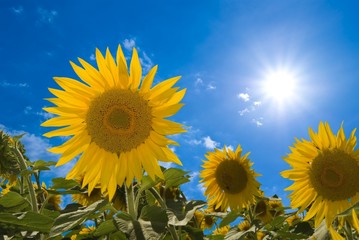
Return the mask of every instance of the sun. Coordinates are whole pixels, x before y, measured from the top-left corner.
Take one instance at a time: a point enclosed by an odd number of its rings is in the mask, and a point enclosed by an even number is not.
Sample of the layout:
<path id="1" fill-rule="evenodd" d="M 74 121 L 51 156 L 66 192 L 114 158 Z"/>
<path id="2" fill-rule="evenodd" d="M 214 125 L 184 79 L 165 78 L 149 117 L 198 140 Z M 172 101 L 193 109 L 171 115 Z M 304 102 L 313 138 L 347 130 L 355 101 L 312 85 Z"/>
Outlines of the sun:
<path id="1" fill-rule="evenodd" d="M 278 103 L 283 103 L 292 99 L 295 95 L 296 90 L 297 86 L 297 80 L 294 73 L 290 71 L 283 69 L 279 69 L 279 70 L 267 72 L 262 83 L 262 90 L 266 98 L 270 99 Z"/>

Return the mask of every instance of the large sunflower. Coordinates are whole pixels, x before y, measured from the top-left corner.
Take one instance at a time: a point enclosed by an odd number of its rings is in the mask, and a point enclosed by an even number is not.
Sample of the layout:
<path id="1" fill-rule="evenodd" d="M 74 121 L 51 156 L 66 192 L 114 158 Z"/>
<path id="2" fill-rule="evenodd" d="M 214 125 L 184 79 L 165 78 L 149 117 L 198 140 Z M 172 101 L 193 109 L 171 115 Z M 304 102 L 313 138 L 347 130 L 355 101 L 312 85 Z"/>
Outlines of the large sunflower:
<path id="1" fill-rule="evenodd" d="M 232 209 L 241 209 L 242 207 L 255 202 L 255 196 L 259 196 L 259 184 L 254 177 L 260 176 L 251 169 L 252 164 L 248 158 L 249 152 L 242 156 L 242 149 L 239 144 L 234 153 L 231 149 L 224 147 L 222 151 L 217 149 L 213 152 L 209 152 L 206 156 L 207 159 L 202 166 L 205 170 L 202 170 L 200 175 L 202 179 L 201 181 L 206 189 L 204 194 L 207 195 L 209 205 L 215 208 L 226 209 L 229 207 Z"/>
<path id="2" fill-rule="evenodd" d="M 292 185 L 286 189 L 293 191 L 290 195 L 292 208 L 299 208 L 299 213 L 308 208 L 309 209 L 303 221 L 307 221 L 315 216 L 315 224 L 316 228 L 325 218 L 327 226 L 330 226 L 337 214 L 342 212 L 352 206 L 359 201 L 359 151 L 354 149 L 356 145 L 355 128 L 348 139 L 345 136 L 342 125 L 336 135 L 334 135 L 328 123 L 320 122 L 317 134 L 309 127 L 309 133 L 311 141 L 296 139 L 295 147 L 290 147 L 291 151 L 284 159 L 293 169 L 284 171 L 280 174 L 284 177 L 294 181 Z"/>
<path id="3" fill-rule="evenodd" d="M 167 145 L 178 144 L 165 136 L 185 132 L 181 124 L 165 119 L 175 114 L 184 104 L 180 103 L 185 93 L 185 89 L 179 91 L 179 87 L 172 87 L 181 77 L 170 78 L 151 88 L 158 66 L 153 67 L 143 79 L 140 61 L 136 50 L 134 48 L 128 74 L 127 62 L 119 45 L 117 52 L 116 61 L 107 48 L 105 56 L 96 48 L 96 55 L 97 69 L 85 61 L 79 58 L 82 67 L 70 62 L 75 72 L 83 82 L 65 77 L 55 77 L 54 79 L 63 90 L 53 89 L 48 90 L 57 97 L 46 99 L 57 106 L 44 108 L 47 112 L 59 115 L 41 124 L 47 127 L 62 127 L 44 134 L 45 137 L 64 136 L 73 136 L 62 145 L 50 149 L 51 153 L 62 154 L 56 166 L 64 164 L 81 154 L 74 168 L 67 175 L 68 179 L 84 176 L 82 186 L 88 185 L 89 193 L 100 182 L 102 192 L 108 191 L 110 200 L 114 196 L 117 186 L 125 183 L 128 187 L 135 178 L 140 182 L 144 169 L 151 178 L 164 177 L 157 160 L 182 164 L 177 157 Z"/>

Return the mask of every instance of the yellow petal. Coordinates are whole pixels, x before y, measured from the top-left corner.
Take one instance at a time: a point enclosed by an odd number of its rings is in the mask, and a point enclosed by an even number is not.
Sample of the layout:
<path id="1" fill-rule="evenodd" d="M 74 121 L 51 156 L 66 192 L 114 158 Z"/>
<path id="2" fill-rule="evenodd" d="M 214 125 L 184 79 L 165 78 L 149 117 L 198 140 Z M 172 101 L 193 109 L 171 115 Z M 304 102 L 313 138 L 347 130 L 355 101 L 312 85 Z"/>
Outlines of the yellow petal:
<path id="1" fill-rule="evenodd" d="M 158 68 L 158 65 L 157 65 L 153 67 L 144 78 L 142 82 L 141 89 L 140 88 L 140 93 L 145 93 L 149 91 L 151 87 L 156 73 Z"/>
<path id="2" fill-rule="evenodd" d="M 139 87 L 142 75 L 142 69 L 138 55 L 137 51 L 134 47 L 133 49 L 133 53 L 130 65 L 130 73 L 131 85 L 131 89 L 138 89 L 138 87 Z"/>

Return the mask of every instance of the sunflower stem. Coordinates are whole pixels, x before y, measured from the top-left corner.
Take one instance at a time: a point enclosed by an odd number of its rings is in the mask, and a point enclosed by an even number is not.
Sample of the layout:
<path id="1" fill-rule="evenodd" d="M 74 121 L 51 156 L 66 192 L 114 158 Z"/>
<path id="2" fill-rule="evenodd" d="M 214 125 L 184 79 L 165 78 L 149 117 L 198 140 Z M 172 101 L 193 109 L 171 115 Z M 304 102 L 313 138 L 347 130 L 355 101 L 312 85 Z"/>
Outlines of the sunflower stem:
<path id="1" fill-rule="evenodd" d="M 149 190 L 159 203 L 161 207 L 165 210 L 167 210 L 167 207 L 164 201 L 158 192 L 157 192 L 153 187 L 149 189 Z M 168 225 L 168 229 L 172 237 L 172 239 L 177 240 L 179 240 L 179 238 L 176 230 L 174 226 L 169 224 Z"/>
<path id="2" fill-rule="evenodd" d="M 32 206 L 32 209 L 34 212 L 38 212 L 37 201 L 34 187 L 31 181 L 31 175 L 27 174 L 23 177 L 26 179 L 28 187 L 30 197 L 30 201 Z M 26 162 L 22 154 L 18 148 L 16 143 L 15 148 L 15 153 L 17 156 L 18 162 L 22 171 L 24 171 L 28 169 Z"/>
<path id="3" fill-rule="evenodd" d="M 135 201 L 133 187 L 132 183 L 131 182 L 130 186 L 126 186 L 126 192 L 127 204 L 127 208 L 128 214 L 130 214 L 135 221 L 137 218 L 137 212 L 135 208 Z"/>

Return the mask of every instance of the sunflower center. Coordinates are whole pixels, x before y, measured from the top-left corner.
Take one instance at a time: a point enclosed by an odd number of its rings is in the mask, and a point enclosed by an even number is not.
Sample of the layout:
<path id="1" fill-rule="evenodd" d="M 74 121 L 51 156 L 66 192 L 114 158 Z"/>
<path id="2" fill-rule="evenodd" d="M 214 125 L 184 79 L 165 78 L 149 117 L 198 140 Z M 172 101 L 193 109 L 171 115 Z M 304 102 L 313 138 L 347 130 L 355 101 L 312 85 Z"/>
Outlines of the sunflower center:
<path id="1" fill-rule="evenodd" d="M 310 175 L 311 182 L 316 191 L 324 198 L 332 201 L 343 200 L 348 199 L 354 196 L 359 190 L 359 184 L 357 180 L 359 173 L 359 167 L 356 159 L 355 159 L 350 155 L 342 150 L 336 149 L 332 150 L 325 150 L 320 154 L 313 160 L 311 168 Z"/>
<path id="2" fill-rule="evenodd" d="M 103 121 L 103 123 L 109 130 L 121 132 L 121 131 L 125 132 L 131 130 L 130 127 L 133 126 L 133 117 L 134 117 L 131 111 L 124 107 L 120 107 L 115 105 L 110 108 L 105 114 Z"/>
<path id="3" fill-rule="evenodd" d="M 122 152 L 128 152 L 140 145 L 148 138 L 152 129 L 152 117 L 151 108 L 146 100 L 136 92 L 132 92 L 131 90 L 119 89 L 112 89 L 106 91 L 94 99 L 91 103 L 86 117 L 87 129 L 89 134 L 94 142 L 100 147 L 109 152 L 119 154 Z"/>
<path id="4" fill-rule="evenodd" d="M 219 186 L 224 192 L 231 194 L 236 194 L 241 192 L 246 188 L 248 180 L 247 175 L 247 173 L 243 166 L 238 161 L 234 160 L 223 160 L 218 166 L 215 173 L 216 179 Z"/>
<path id="5" fill-rule="evenodd" d="M 329 187 L 340 187 L 343 182 L 343 176 L 342 172 L 337 170 L 332 167 L 327 167 L 322 171 L 321 178 L 321 182 L 325 185 Z"/>
<path id="6" fill-rule="evenodd" d="M 255 212 L 258 217 L 264 217 L 267 213 L 267 204 L 264 200 L 260 200 L 256 205 L 255 208 Z"/>

